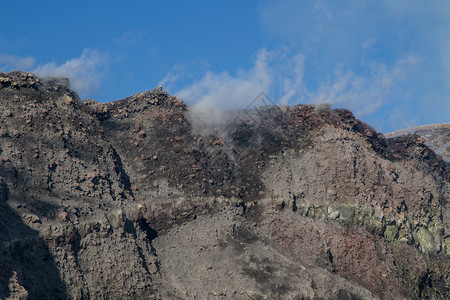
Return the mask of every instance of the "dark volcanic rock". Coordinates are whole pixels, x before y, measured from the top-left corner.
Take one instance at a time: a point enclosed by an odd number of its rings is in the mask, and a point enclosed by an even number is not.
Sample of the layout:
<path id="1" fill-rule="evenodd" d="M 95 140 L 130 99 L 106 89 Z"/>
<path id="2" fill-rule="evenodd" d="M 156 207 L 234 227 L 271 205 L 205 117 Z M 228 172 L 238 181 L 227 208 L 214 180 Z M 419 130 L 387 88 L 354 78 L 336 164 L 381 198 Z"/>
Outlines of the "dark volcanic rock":
<path id="1" fill-rule="evenodd" d="M 420 126 L 397 131 L 390 133 L 386 134 L 386 138 L 394 138 L 407 135 L 413 135 L 415 134 L 420 136 L 424 139 L 426 144 L 445 160 L 446 162 L 450 163 L 450 124 L 446 123 L 447 124 L 437 124 Z"/>
<path id="2" fill-rule="evenodd" d="M 307 105 L 291 107 L 267 107 L 237 112 L 232 122 L 201 135 L 193 129 L 189 108 L 181 100 L 158 89 L 106 104 L 89 100 L 81 101 L 68 87 L 67 81 L 56 79 L 42 80 L 29 73 L 14 72 L 0 75 L 0 298 L 141 299 L 415 299 L 423 298 L 446 299 L 450 291 L 449 178 L 446 163 L 416 134 L 387 139 L 372 128 L 356 119 L 351 112 Z"/>

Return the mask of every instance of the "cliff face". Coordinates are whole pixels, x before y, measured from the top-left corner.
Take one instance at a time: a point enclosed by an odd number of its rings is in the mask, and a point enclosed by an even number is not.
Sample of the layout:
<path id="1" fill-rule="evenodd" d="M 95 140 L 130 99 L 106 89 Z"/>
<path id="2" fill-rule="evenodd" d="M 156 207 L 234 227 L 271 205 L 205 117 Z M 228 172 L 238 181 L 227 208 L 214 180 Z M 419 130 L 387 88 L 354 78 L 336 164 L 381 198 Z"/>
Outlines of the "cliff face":
<path id="1" fill-rule="evenodd" d="M 445 163 L 415 134 L 387 140 L 345 110 L 329 110 L 312 106 L 267 107 L 241 112 L 226 126 L 201 135 L 193 130 L 189 109 L 178 99 L 158 89 L 106 104 L 79 100 L 64 81 L 42 80 L 29 73 L 14 72 L 0 75 L 0 298 L 69 298 L 255 299 L 272 298 L 299 299 L 446 298 L 450 291 L 449 178 Z"/>

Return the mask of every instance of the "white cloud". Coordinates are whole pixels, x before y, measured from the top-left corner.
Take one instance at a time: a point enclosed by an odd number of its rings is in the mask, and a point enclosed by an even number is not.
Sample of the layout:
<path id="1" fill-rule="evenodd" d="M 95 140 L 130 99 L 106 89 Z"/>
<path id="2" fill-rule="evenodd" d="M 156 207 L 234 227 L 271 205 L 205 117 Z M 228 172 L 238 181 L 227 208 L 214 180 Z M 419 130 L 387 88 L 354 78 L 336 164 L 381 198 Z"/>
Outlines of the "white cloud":
<path id="1" fill-rule="evenodd" d="M 399 60 L 391 67 L 373 62 L 367 65 L 365 72 L 357 73 L 350 69 L 343 70 L 336 69 L 332 78 L 321 81 L 316 89 L 308 88 L 304 81 L 305 69 L 309 62 L 305 55 L 292 53 L 285 49 L 277 51 L 268 51 L 262 48 L 258 53 L 253 67 L 247 71 L 242 70 L 233 75 L 226 72 L 219 73 L 207 72 L 200 80 L 181 87 L 181 89 L 170 91 L 190 104 L 194 116 L 209 124 L 227 122 L 227 111 L 238 108 L 244 108 L 261 92 L 265 92 L 279 104 L 286 104 L 311 103 L 316 104 L 327 103 L 352 110 L 357 117 L 363 117 L 371 114 L 395 99 L 391 93 L 397 86 L 416 65 L 418 61 L 417 57 L 410 56 Z M 174 88 L 178 80 L 183 77 L 184 69 L 179 67 L 180 73 L 169 73 L 162 82 Z"/>
<path id="2" fill-rule="evenodd" d="M 95 89 L 99 87 L 102 76 L 102 68 L 105 66 L 108 59 L 106 55 L 90 49 L 84 49 L 80 57 L 78 58 L 71 59 L 61 64 L 54 62 L 36 65 L 36 60 L 32 57 L 24 57 L 0 54 L 0 70 L 7 72 L 14 70 L 27 71 L 32 72 L 41 77 L 68 77 L 70 81 L 70 87 L 81 95 L 84 96 Z"/>
<path id="3" fill-rule="evenodd" d="M 174 83 L 178 81 L 180 79 L 185 77 L 186 75 L 186 69 L 184 65 L 177 65 L 173 67 L 172 71 L 167 74 L 166 75 L 163 79 L 159 81 L 158 85 L 163 87 L 167 89 L 171 89 L 172 88 Z"/>
<path id="4" fill-rule="evenodd" d="M 246 107 L 260 92 L 267 92 L 271 91 L 278 96 L 280 96 L 277 102 L 286 104 L 294 97 L 304 93 L 304 86 L 302 82 L 304 71 L 304 64 L 306 57 L 301 54 L 290 54 L 288 50 L 284 49 L 276 51 L 268 51 L 263 48 L 258 51 L 252 68 L 248 70 L 240 70 L 236 74 L 232 75 L 225 71 L 220 73 L 216 73 L 209 71 L 205 72 L 201 79 L 187 84 L 178 89 L 175 87 L 179 86 L 178 81 L 182 81 L 187 74 L 186 68 L 179 65 L 175 67 L 173 71 L 168 73 L 160 83 L 185 101 L 193 106 L 193 110 L 198 110 L 208 107 L 208 112 L 212 109 L 220 111 Z"/>
<path id="5" fill-rule="evenodd" d="M 69 77 L 71 88 L 82 95 L 84 95 L 99 87 L 102 74 L 100 69 L 106 64 L 107 60 L 106 56 L 94 50 L 88 49 L 84 49 L 80 57 L 78 58 L 71 59 L 60 65 L 54 62 L 46 63 L 48 64 L 39 65 L 32 71 L 41 77 L 45 77 L 49 76 L 56 77 Z"/>
<path id="6" fill-rule="evenodd" d="M 366 120 L 374 121 L 381 120 L 379 129 L 392 131 L 403 122 L 397 122 L 397 125 L 389 125 L 388 112 L 409 111 L 402 118 L 409 118 L 423 124 L 434 122 L 448 122 L 450 86 L 450 1 L 438 0 L 432 2 L 421 0 L 385 0 L 375 1 L 345 0 L 341 1 L 321 0 L 314 2 L 289 0 L 283 1 L 265 0 L 259 8 L 259 19 L 262 27 L 277 44 L 287 45 L 307 57 L 303 83 L 309 87 L 309 99 L 328 101 L 353 109 L 357 116 L 367 116 Z M 360 101 L 369 102 L 363 105 Z"/>
<path id="7" fill-rule="evenodd" d="M 287 105 L 291 99 L 295 98 L 293 97 L 301 98 L 305 97 L 306 89 L 303 83 L 304 72 L 306 56 L 302 54 L 295 54 L 292 58 L 284 57 L 284 60 L 290 64 L 290 67 L 286 68 L 286 66 L 277 71 L 277 73 L 281 78 L 280 82 L 283 88 L 279 103 L 285 105 Z"/>
<path id="8" fill-rule="evenodd" d="M 247 71 L 240 71 L 233 76 L 226 72 L 216 74 L 212 72 L 208 72 L 198 81 L 179 90 L 176 94 L 185 101 L 192 104 L 192 111 L 196 118 L 201 118 L 205 123 L 226 122 L 224 111 L 232 109 L 245 107 L 251 101 L 262 91 L 266 91 L 270 88 L 273 78 L 268 66 L 272 54 L 263 49 L 258 54 L 253 68 Z M 176 80 L 178 75 L 169 75 Z M 170 77 L 166 77 L 166 84 L 168 79 Z"/>
<path id="9" fill-rule="evenodd" d="M 364 117 L 378 110 L 382 105 L 386 105 L 390 101 L 396 100 L 391 96 L 391 90 L 404 80 L 407 73 L 414 68 L 418 60 L 416 57 L 409 56 L 396 62 L 390 69 L 382 64 L 370 63 L 370 72 L 366 75 L 358 75 L 350 70 L 344 72 L 340 71 L 336 71 L 334 80 L 332 82 L 322 83 L 317 91 L 310 94 L 309 98 L 314 103 L 329 103 L 337 106 L 344 107 L 353 111 L 357 117 Z"/>
<path id="10" fill-rule="evenodd" d="M 5 71 L 18 70 L 28 69 L 32 67 L 35 63 L 35 59 L 32 57 L 21 57 L 12 55 L 8 55 L 0 54 L 0 69 Z"/>

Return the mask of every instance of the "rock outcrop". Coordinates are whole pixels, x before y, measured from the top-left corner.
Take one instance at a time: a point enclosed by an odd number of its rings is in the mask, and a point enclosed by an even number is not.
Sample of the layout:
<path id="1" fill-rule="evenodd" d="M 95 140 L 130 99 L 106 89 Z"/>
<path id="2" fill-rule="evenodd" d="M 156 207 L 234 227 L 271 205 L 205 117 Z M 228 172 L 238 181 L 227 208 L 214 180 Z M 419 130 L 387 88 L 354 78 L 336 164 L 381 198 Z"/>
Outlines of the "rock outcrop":
<path id="1" fill-rule="evenodd" d="M 256 110 L 239 112 L 226 126 L 202 135 L 193 129 L 189 109 L 182 101 L 159 88 L 110 103 L 99 103 L 92 100 L 81 101 L 64 79 L 40 79 L 30 73 L 13 72 L 0 74 L 0 298 L 43 299 L 333 299 L 446 299 L 450 292 L 450 240 L 449 175 L 446 163 L 416 135 L 406 135 L 388 139 L 354 117 L 349 111 L 304 105 L 289 107 L 262 107 Z"/>
<path id="2" fill-rule="evenodd" d="M 443 124 L 438 124 L 419 126 L 401 130 L 393 132 L 386 134 L 386 138 L 393 138 L 402 136 L 415 134 L 421 136 L 425 140 L 425 144 L 435 151 L 438 154 L 448 163 L 450 163 L 450 123 L 441 123 Z"/>

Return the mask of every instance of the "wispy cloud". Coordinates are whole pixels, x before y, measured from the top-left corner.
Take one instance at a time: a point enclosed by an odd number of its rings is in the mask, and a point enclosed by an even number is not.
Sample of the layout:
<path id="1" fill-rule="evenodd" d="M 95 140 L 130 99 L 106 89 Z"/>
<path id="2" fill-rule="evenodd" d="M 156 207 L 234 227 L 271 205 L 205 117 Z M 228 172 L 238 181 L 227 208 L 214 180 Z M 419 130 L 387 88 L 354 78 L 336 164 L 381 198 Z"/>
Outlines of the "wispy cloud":
<path id="1" fill-rule="evenodd" d="M 224 115 L 224 111 L 245 106 L 261 91 L 268 90 L 272 83 L 272 77 L 268 68 L 268 64 L 272 54 L 263 49 L 257 55 L 253 68 L 246 71 L 241 70 L 236 75 L 231 75 L 226 72 L 216 74 L 212 72 L 208 72 L 199 80 L 187 86 L 176 92 L 177 96 L 192 104 L 192 108 L 193 114 L 202 119 L 205 123 L 219 122 L 223 121 Z M 175 75 L 171 75 L 176 81 L 179 77 Z M 166 84 L 169 78 L 166 76 Z"/>
<path id="2" fill-rule="evenodd" d="M 124 32 L 120 35 L 120 36 L 114 39 L 113 38 L 113 42 L 122 46 L 131 46 L 135 44 L 146 36 L 146 31 L 142 30 L 137 30 L 139 31 L 133 30 L 129 30 Z"/>
<path id="3" fill-rule="evenodd" d="M 4 55 L 0 54 L 0 69 L 6 72 L 14 70 L 29 71 L 34 73 L 41 77 L 67 77 L 70 81 L 70 87 L 82 96 L 86 96 L 90 92 L 98 88 L 100 85 L 103 74 L 103 69 L 106 65 L 108 61 L 108 56 L 95 50 L 88 49 L 84 49 L 80 57 L 71 59 L 61 64 L 54 62 L 36 65 L 36 60 L 32 57 L 22 57 L 10 55 Z"/>
<path id="4" fill-rule="evenodd" d="M 378 130 L 395 130 L 397 125 L 389 125 L 388 115 L 392 112 L 409 112 L 398 118 L 409 118 L 420 123 L 437 122 L 448 122 L 450 86 L 450 1 L 437 0 L 431 3 L 421 0 L 384 0 L 376 1 L 342 0 L 344 1 L 320 0 L 315 2 L 288 0 L 284 1 L 266 0 L 259 8 L 260 25 L 277 44 L 287 45 L 307 57 L 303 82 L 316 99 L 323 99 L 355 110 L 358 116 L 368 116 L 365 120 L 371 121 L 384 120 Z M 371 102 L 361 107 L 361 101 Z"/>
<path id="5" fill-rule="evenodd" d="M 22 57 L 11 55 L 0 54 L 0 70 L 9 71 L 15 69 L 15 70 L 19 70 L 28 69 L 34 66 L 36 60 L 32 57 Z"/>
<path id="6" fill-rule="evenodd" d="M 181 67 L 167 75 L 162 82 L 169 91 L 183 98 L 196 110 L 211 118 L 220 118 L 222 110 L 243 107 L 263 90 L 281 104 L 308 103 L 329 103 L 336 107 L 342 107 L 352 110 L 357 117 L 376 125 L 377 129 L 385 132 L 397 129 L 401 125 L 418 122 L 427 123 L 427 120 L 448 121 L 450 83 L 450 36 L 448 29 L 450 25 L 450 2 L 438 1 L 436 5 L 430 5 L 421 0 L 399 1 L 380 0 L 375 3 L 353 0 L 336 1 L 322 0 L 313 2 L 289 0 L 283 1 L 267 0 L 260 7 L 259 15 L 262 26 L 277 43 L 285 46 L 278 49 L 261 49 L 258 53 L 253 67 L 232 74 L 228 72 L 207 72 L 196 81 L 186 81 L 185 76 L 188 70 Z M 403 121 L 394 122 L 395 115 Z"/>
<path id="7" fill-rule="evenodd" d="M 375 37 L 372 37 L 368 38 L 361 43 L 361 47 L 365 49 L 369 49 L 372 48 L 376 41 L 376 38 Z"/>
<path id="8" fill-rule="evenodd" d="M 105 66 L 108 59 L 106 55 L 94 50 L 88 49 L 84 49 L 84 50 L 80 57 L 68 60 L 65 63 L 59 64 L 52 62 L 37 66 L 31 71 L 42 77 L 52 76 L 53 77 L 69 77 L 71 88 L 82 95 L 86 95 L 93 90 L 99 87 L 102 75 L 101 68 Z"/>
<path id="9" fill-rule="evenodd" d="M 227 72 L 215 73 L 209 71 L 199 80 L 170 91 L 180 97 L 190 105 L 195 116 L 202 119 L 206 123 L 216 123 L 227 120 L 225 112 L 233 109 L 246 107 L 261 91 L 268 93 L 278 104 L 287 104 L 310 103 L 316 104 L 327 103 L 340 107 L 344 107 L 353 110 L 357 117 L 364 117 L 376 111 L 383 105 L 395 98 L 390 96 L 392 91 L 396 86 L 417 63 L 417 58 L 410 56 L 398 61 L 391 67 L 373 62 L 367 66 L 365 72 L 356 73 L 350 69 L 337 69 L 333 72 L 333 76 L 323 80 L 316 89 L 308 87 L 303 78 L 308 74 L 304 72 L 308 64 L 308 59 L 305 55 L 298 53 L 292 53 L 285 49 L 274 51 L 262 49 L 257 53 L 253 67 L 248 70 L 242 70 L 232 75 Z M 172 87 L 177 87 L 176 82 L 183 76 L 183 72 L 177 73 L 171 73 L 162 81 Z"/>
<path id="10" fill-rule="evenodd" d="M 163 87 L 169 90 L 173 88 L 173 84 L 174 84 L 179 80 L 187 76 L 186 73 L 186 67 L 183 65 L 175 65 L 169 73 L 167 73 L 163 79 L 158 82 L 159 86 Z"/>
<path id="11" fill-rule="evenodd" d="M 416 126 L 420 124 L 419 123 L 417 117 L 415 118 L 408 117 L 404 110 L 400 110 L 397 106 L 396 108 L 395 108 L 389 113 L 388 118 L 384 121 L 389 123 L 393 128 L 403 129 Z"/>
<path id="12" fill-rule="evenodd" d="M 396 62 L 390 68 L 385 65 L 372 62 L 370 65 L 368 74 L 362 75 L 355 74 L 351 69 L 344 72 L 339 70 L 335 71 L 335 78 L 330 82 L 326 82 L 322 83 L 317 91 L 311 93 L 309 97 L 313 103 L 328 103 L 350 109 L 359 117 L 364 117 L 376 111 L 383 105 L 395 100 L 391 93 L 392 89 L 396 89 L 397 84 L 404 80 L 407 73 L 417 65 L 418 57 L 409 56 Z"/>

